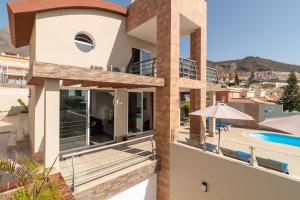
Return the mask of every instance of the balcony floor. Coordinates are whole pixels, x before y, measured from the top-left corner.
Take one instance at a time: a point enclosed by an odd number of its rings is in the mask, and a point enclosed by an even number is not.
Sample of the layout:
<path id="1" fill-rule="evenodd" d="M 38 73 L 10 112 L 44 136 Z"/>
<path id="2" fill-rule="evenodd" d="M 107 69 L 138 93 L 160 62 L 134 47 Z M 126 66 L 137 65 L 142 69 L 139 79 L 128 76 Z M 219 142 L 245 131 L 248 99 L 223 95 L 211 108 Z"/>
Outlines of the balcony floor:
<path id="1" fill-rule="evenodd" d="M 75 192 L 80 192 L 85 190 L 93 186 L 98 185 L 102 182 L 123 173 L 127 173 L 131 171 L 137 167 L 140 167 L 148 164 L 154 162 L 152 158 L 151 143 L 150 141 L 145 141 L 127 145 L 123 145 L 91 153 L 85 154 L 74 158 L 75 174 Z M 68 185 L 72 186 L 72 162 L 71 157 L 65 160 L 61 160 L 60 165 L 60 170 L 62 174 Z"/>

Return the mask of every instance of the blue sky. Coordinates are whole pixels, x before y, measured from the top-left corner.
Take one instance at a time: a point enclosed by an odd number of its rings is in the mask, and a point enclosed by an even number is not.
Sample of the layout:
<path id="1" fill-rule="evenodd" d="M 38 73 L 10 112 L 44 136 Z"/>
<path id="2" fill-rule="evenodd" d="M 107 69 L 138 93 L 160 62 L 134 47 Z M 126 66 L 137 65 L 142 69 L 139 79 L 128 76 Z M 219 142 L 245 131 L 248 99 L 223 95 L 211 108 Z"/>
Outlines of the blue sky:
<path id="1" fill-rule="evenodd" d="M 208 59 L 213 60 L 224 60 L 242 58 L 248 56 L 258 56 L 288 63 L 300 65 L 300 0 L 211 0 L 207 0 L 208 4 Z M 7 26 L 6 0 L 0 0 L 0 27 Z M 183 40 L 181 55 L 188 55 L 188 43 Z M 122 4 L 126 6 L 131 0 L 109 0 L 113 2 Z"/>

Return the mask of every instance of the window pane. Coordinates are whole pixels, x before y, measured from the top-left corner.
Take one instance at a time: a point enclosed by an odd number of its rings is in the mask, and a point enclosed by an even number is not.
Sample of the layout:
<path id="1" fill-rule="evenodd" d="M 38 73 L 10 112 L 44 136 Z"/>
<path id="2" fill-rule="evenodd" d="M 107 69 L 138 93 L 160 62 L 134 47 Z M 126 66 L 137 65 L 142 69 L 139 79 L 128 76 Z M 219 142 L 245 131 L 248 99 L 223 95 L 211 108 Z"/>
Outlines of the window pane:
<path id="1" fill-rule="evenodd" d="M 81 147 L 86 145 L 87 133 L 87 91 L 77 90 L 61 90 L 60 93 L 60 150 L 66 150 Z"/>
<path id="2" fill-rule="evenodd" d="M 142 94 L 137 92 L 131 92 L 127 95 L 129 96 L 128 101 L 128 131 L 129 133 L 133 133 L 142 132 L 143 121 L 142 116 Z"/>
<path id="3" fill-rule="evenodd" d="M 84 34 L 80 34 L 76 35 L 74 40 L 75 44 L 79 50 L 81 50 L 83 52 L 87 52 L 91 51 L 94 47 L 94 46 L 93 42 L 91 38 Z"/>
<path id="4" fill-rule="evenodd" d="M 143 131 L 148 131 L 153 130 L 153 123 L 154 119 L 153 114 L 153 98 L 154 100 L 153 95 L 154 97 L 153 92 L 144 92 L 143 95 Z"/>
<path id="5" fill-rule="evenodd" d="M 149 60 L 152 58 L 151 53 L 145 51 L 141 51 L 141 62 L 142 60 L 141 67 L 141 74 L 144 75 L 151 75 L 152 73 L 152 61 L 147 61 Z M 147 62 L 144 62 L 142 61 L 146 61 Z"/>

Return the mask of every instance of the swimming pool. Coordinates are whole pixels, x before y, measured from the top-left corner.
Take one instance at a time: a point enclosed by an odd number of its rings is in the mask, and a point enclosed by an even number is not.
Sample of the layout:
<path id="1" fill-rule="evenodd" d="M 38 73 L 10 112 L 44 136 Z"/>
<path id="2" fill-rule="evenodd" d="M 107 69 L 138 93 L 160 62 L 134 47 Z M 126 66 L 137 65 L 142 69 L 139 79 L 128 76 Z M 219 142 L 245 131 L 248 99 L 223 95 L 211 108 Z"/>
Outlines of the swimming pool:
<path id="1" fill-rule="evenodd" d="M 265 141 L 270 142 L 284 144 L 293 146 L 298 147 L 300 147 L 300 137 L 290 136 L 288 135 L 278 134 L 263 132 L 259 132 L 257 133 L 250 133 L 249 135 L 254 138 Z"/>

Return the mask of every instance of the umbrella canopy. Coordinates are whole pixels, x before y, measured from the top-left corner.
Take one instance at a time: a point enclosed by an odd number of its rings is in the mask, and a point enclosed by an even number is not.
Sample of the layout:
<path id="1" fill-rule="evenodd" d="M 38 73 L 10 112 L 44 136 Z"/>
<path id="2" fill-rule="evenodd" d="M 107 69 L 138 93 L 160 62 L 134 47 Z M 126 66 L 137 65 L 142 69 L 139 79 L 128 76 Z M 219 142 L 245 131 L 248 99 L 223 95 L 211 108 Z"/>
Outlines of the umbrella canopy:
<path id="1" fill-rule="evenodd" d="M 220 119 L 224 119 L 243 120 L 254 120 L 252 117 L 233 108 L 223 103 L 217 103 L 216 105 L 205 108 L 194 112 L 190 113 L 190 115 L 198 116 L 215 118 Z M 217 153 L 221 152 L 220 151 L 220 144 L 221 132 L 221 128 L 219 125 L 218 131 L 219 129 L 218 145 L 218 149 Z M 205 146 L 204 144 L 204 148 L 205 150 Z M 205 139 L 204 142 L 205 144 Z"/>
<path id="2" fill-rule="evenodd" d="M 223 103 L 218 103 L 214 106 L 212 106 L 193 112 L 189 114 L 192 115 L 193 115 L 205 117 L 210 117 L 220 119 L 227 119 L 246 120 L 254 120 L 252 117 Z"/>
<path id="3" fill-rule="evenodd" d="M 292 115 L 284 117 L 269 118 L 259 123 L 259 125 L 260 125 L 274 129 L 275 129 L 289 133 L 296 135 L 300 135 L 300 115 Z"/>

